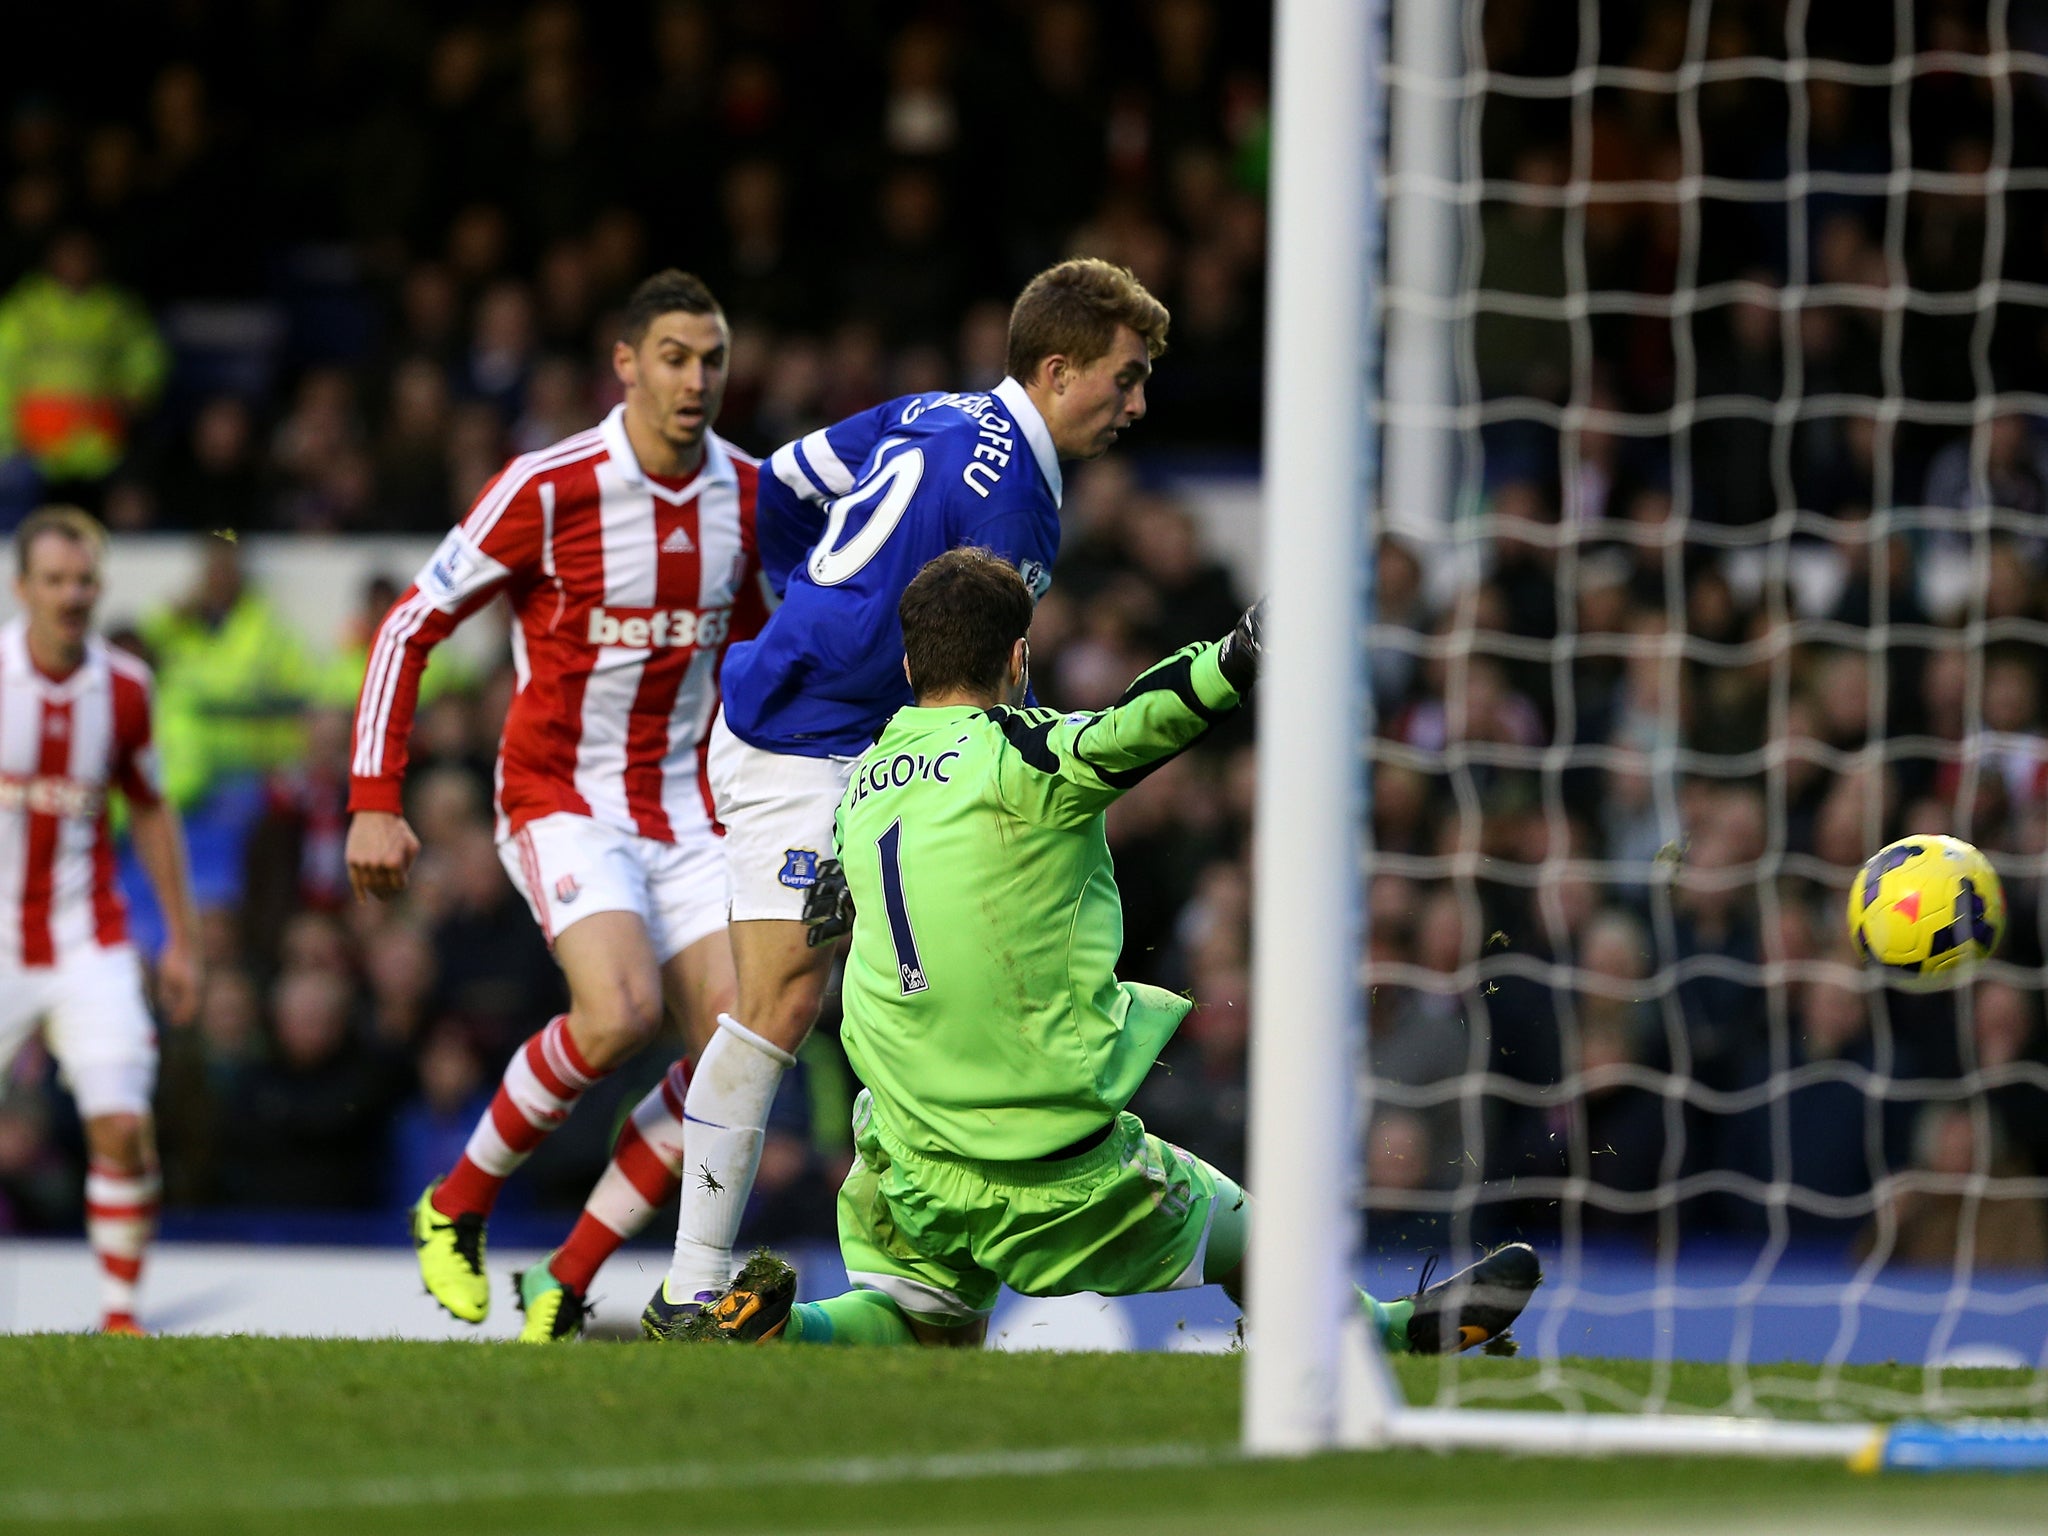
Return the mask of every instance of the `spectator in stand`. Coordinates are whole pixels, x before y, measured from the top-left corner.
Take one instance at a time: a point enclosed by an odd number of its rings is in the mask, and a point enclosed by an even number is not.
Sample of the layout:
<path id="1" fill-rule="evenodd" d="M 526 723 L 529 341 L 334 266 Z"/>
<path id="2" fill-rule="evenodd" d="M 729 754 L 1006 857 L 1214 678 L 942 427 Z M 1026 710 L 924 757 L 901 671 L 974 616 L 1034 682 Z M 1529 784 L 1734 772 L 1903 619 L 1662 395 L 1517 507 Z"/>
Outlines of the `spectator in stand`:
<path id="1" fill-rule="evenodd" d="M 1903 1159 L 1911 1119 L 1904 1105 L 1873 1106 L 1860 1075 L 1876 1067 L 1868 994 L 1845 980 L 1855 957 L 1837 948 L 1828 957 L 1844 970 L 1790 988 L 1786 1003 L 1792 1037 L 1782 1065 L 1790 1069 L 1822 1067 L 1827 1074 L 1775 1094 L 1769 1103 L 1729 1117 L 1714 1151 L 1717 1163 L 1764 1185 L 1783 1184 L 1838 1203 L 1836 1211 L 1818 1210 L 1796 1200 L 1786 1203 L 1784 1217 L 1793 1233 L 1848 1242 L 1863 1224 L 1852 1205 Z M 1762 1229 L 1769 1222 L 1765 1205 L 1733 1197 L 1726 1202 L 1724 1219 L 1735 1225 Z M 1769 1083 L 1777 1063 L 1768 1044 L 1758 1043 L 1747 1062 L 1747 1086 Z M 1780 1136 L 1790 1161 L 1779 1160 Z"/>
<path id="2" fill-rule="evenodd" d="M 1243 606 L 1229 572 L 1204 550 L 1196 524 L 1185 507 L 1165 496 L 1147 495 L 1136 500 L 1125 525 L 1126 555 L 1153 598 L 1153 611 L 1145 625 L 1145 637 L 1162 656 L 1200 638 L 1224 631 Z"/>
<path id="3" fill-rule="evenodd" d="M 2030 562 L 2038 571 L 2048 557 L 2048 441 L 2027 415 L 2008 410 L 1994 417 L 1988 426 L 1982 483 L 1977 479 L 1975 433 L 1964 434 L 1941 449 L 1929 464 L 1924 499 L 1928 505 L 1961 513 L 1982 512 L 1994 515 L 2020 514 L 2033 530 L 2027 541 Z M 1971 539 L 1967 520 L 1960 518 L 1926 537 L 1925 548 L 1967 553 Z"/>
<path id="4" fill-rule="evenodd" d="M 133 420 L 153 403 L 167 372 L 168 355 L 149 313 L 132 295 L 102 280 L 98 244 L 82 230 L 66 229 L 52 238 L 41 270 L 26 277 L 0 299 L 0 526 L 10 527 L 38 502 L 61 501 L 99 510 L 105 482 L 127 453 Z"/>
<path id="5" fill-rule="evenodd" d="M 1424 568 L 1416 553 L 1405 541 L 1390 535 L 1379 540 L 1374 567 L 1375 589 L 1373 619 L 1375 626 L 1421 633 L 1429 630 L 1429 615 L 1423 587 Z M 1373 644 L 1368 651 L 1368 666 L 1375 718 L 1383 722 L 1395 718 L 1408 701 L 1417 680 L 1418 664 L 1411 648 L 1395 644 Z"/>
<path id="6" fill-rule="evenodd" d="M 494 1080 L 487 1072 L 468 1029 L 450 1017 L 437 1022 L 420 1041 L 417 1057 L 418 1094 L 394 1115 L 383 1199 L 390 1208 L 401 1208 L 415 1198 L 415 1192 L 444 1171 L 461 1154 L 472 1128 L 488 1103 Z"/>
<path id="7" fill-rule="evenodd" d="M 155 526 L 205 533 L 237 532 L 259 526 L 264 508 L 264 475 L 257 451 L 255 427 L 250 404 L 236 394 L 213 395 L 200 406 L 189 431 L 174 444 L 154 478 Z"/>
<path id="8" fill-rule="evenodd" d="M 12 1092 L 0 1092 L 0 1235 L 52 1233 L 75 1229 L 79 1216 L 78 1191 L 81 1183 L 77 1168 L 64 1156 L 51 1135 L 51 1110 L 41 1093 L 16 1087 Z"/>
<path id="9" fill-rule="evenodd" d="M 875 236 L 865 255 L 858 256 L 842 269 L 844 288 L 839 311 L 875 322 L 888 345 L 937 342 L 959 311 L 966 283 L 955 243 L 947 237 L 948 214 L 940 178 L 927 166 L 904 165 L 890 172 L 882 183 L 875 208 Z"/>
<path id="10" fill-rule="evenodd" d="M 1689 838 L 1671 895 L 1676 952 L 1666 962 L 1710 957 L 1748 967 L 1761 961 L 1755 890 L 1760 862 L 1766 848 L 1765 806 L 1761 794 L 1745 788 L 1694 785 L 1688 819 Z M 1747 1052 L 1756 1044 L 1764 1013 L 1758 985 L 1729 976 L 1723 969 L 1695 966 L 1677 990 L 1688 1033 L 1693 1075 L 1712 1086 L 1730 1087 Z"/>
<path id="11" fill-rule="evenodd" d="M 1973 1199 L 1964 1182 L 1973 1178 L 2012 1179 L 2024 1176 L 2025 1168 L 2011 1155 L 1998 1122 L 1982 1104 L 1955 1101 L 1928 1103 L 1915 1126 L 1913 1169 L 1901 1179 L 1858 1243 L 1859 1256 L 1880 1255 L 1888 1263 L 1924 1266 L 1950 1273 L 1967 1241 L 1973 1268 L 2036 1270 L 2048 1265 L 2048 1213 L 2036 1197 L 1987 1192 Z"/>
<path id="12" fill-rule="evenodd" d="M 240 1097 L 242 1079 L 264 1056 L 260 993 L 249 974 L 217 951 L 208 957 L 196 1029 L 168 1032 L 163 1042 L 163 1059 L 157 1103 L 167 1206 L 215 1205 L 221 1198 L 228 1148 L 230 1106 Z"/>
<path id="13" fill-rule="evenodd" d="M 459 376 L 459 391 L 469 400 L 490 405 L 500 423 L 516 420 L 523 408 L 526 386 L 536 356 L 532 299 L 524 284 L 507 281 L 493 284 L 478 300 L 470 345 Z"/>
<path id="14" fill-rule="evenodd" d="M 1415 1214 L 1431 1205 L 1444 1159 L 1432 1143 L 1426 1123 L 1416 1112 L 1389 1106 L 1375 1113 L 1366 1138 L 1364 1164 L 1369 1212 L 1368 1235 L 1376 1251 L 1413 1236 L 1420 1225 Z"/>
<path id="15" fill-rule="evenodd" d="M 1510 170 L 1511 181 L 1531 195 L 1486 204 L 1481 232 L 1484 261 L 1479 283 L 1483 289 L 1535 298 L 1562 299 L 1567 288 L 1563 212 L 1542 195 L 1563 187 L 1569 170 L 1567 158 L 1551 143 L 1534 142 L 1523 145 Z M 1572 343 L 1564 321 L 1512 315 L 1495 310 L 1478 316 L 1474 339 L 1482 393 L 1488 397 L 1529 396 L 1550 400 L 1562 398 L 1568 386 L 1562 362 L 1572 356 Z"/>
<path id="16" fill-rule="evenodd" d="M 2043 1058 L 2040 994 L 2003 982 L 1984 981 L 1975 985 L 1972 1018 L 1975 1068 L 1996 1079 L 1989 1091 L 1992 1108 L 2007 1143 L 2032 1175 L 2048 1172 L 2048 1065 Z"/>
<path id="17" fill-rule="evenodd" d="M 564 356 L 549 356 L 536 363 L 529 377 L 523 410 L 511 427 L 510 444 L 516 453 L 536 451 L 575 434 L 593 414 L 585 379 L 577 362 Z M 441 484 L 442 506 L 445 510 L 447 499 L 445 469 Z"/>
<path id="18" fill-rule="evenodd" d="M 228 1159 L 224 1168 L 225 1193 L 232 1204 L 267 1209 L 372 1209 L 385 1189 L 384 1160 L 391 1117 L 410 1085 L 410 1065 L 378 1041 L 359 1038 L 351 1028 L 352 991 L 346 979 L 325 971 L 299 970 L 283 974 L 270 994 L 275 1057 L 253 1068 L 241 1081 L 226 1116 Z"/>
<path id="19" fill-rule="evenodd" d="M 1395 1134 L 1382 1122 L 1408 1122 L 1428 1161 L 1404 1171 L 1406 1189 L 1448 1189 L 1458 1184 L 1466 1141 L 1461 1098 L 1437 1096 L 1432 1104 L 1413 1103 L 1414 1092 L 1455 1079 L 1472 1064 L 1465 992 L 1457 978 L 1468 957 L 1463 906 L 1454 891 L 1442 890 L 1424 900 L 1408 881 L 1383 875 L 1372 882 L 1370 932 L 1373 936 L 1372 1005 L 1367 1009 L 1369 1070 L 1377 1097 L 1388 1098 L 1381 1084 L 1408 1091 L 1393 1099 L 1401 1108 L 1375 1109 L 1367 1159 L 1389 1155 L 1385 1139 Z M 1402 965 L 1417 973 L 1398 980 L 1386 968 Z"/>
<path id="20" fill-rule="evenodd" d="M 295 912 L 340 912 L 347 906 L 350 890 L 342 851 L 346 837 L 352 717 L 339 709 L 308 711 L 305 752 L 301 762 L 272 774 L 266 786 L 264 809 L 250 833 L 244 858 L 242 953 L 248 963 L 265 976 L 275 972 L 285 924 Z"/>
<path id="21" fill-rule="evenodd" d="M 428 357 L 414 356 L 399 364 L 391 379 L 389 402 L 375 457 L 380 512 L 386 525 L 399 530 L 440 533 L 445 530 L 450 499 L 446 443 L 451 413 L 446 372 Z"/>
<path id="22" fill-rule="evenodd" d="M 2048 744 L 2042 739 L 2041 698 L 2042 655 L 2038 646 L 2023 645 L 1994 648 L 1984 656 L 1981 704 L 1984 730 L 1971 745 L 1979 772 L 1996 777 L 2004 791 L 2003 798 L 2008 807 L 2025 807 L 2042 799 L 2048 771 Z"/>
<path id="23" fill-rule="evenodd" d="M 315 668 L 299 635 L 246 579 L 237 544 L 223 538 L 208 538 L 198 581 L 182 601 L 145 616 L 141 633 L 156 666 L 160 739 L 168 792 L 180 806 L 191 805 L 224 781 L 263 774 L 299 760 L 304 741 L 302 715 L 316 683 Z"/>
<path id="24" fill-rule="evenodd" d="M 480 817 L 423 851 L 417 876 L 420 906 L 436 908 L 432 933 L 438 979 L 438 1010 L 470 1020 L 490 1067 L 495 1071 L 527 1035 L 536 1010 L 562 1011 L 568 1005 L 562 981 L 542 935 L 504 873 L 488 823 Z"/>
<path id="25" fill-rule="evenodd" d="M 1663 1183 L 1670 1118 L 1665 1094 L 1633 1077 L 1667 1072 L 1672 1058 L 1660 1008 L 1646 993 L 1653 958 L 1647 932 L 1635 915 L 1613 908 L 1596 915 L 1582 935 L 1576 961 L 1582 979 L 1567 1018 L 1565 1066 L 1582 1084 L 1575 1099 L 1553 1104 L 1542 1115 L 1543 1145 L 1557 1162 L 1554 1171 L 1586 1178 L 1595 1188 L 1613 1192 L 1612 1200 L 1589 1195 L 1583 1215 L 1588 1225 L 1624 1230 L 1654 1229 L 1656 1213 L 1627 1198 L 1645 1196 Z M 1524 1171 L 1551 1171 L 1540 1157 L 1523 1165 Z"/>
<path id="26" fill-rule="evenodd" d="M 268 519 L 276 525 L 308 532 L 333 531 L 344 525 L 352 507 L 343 503 L 361 494 L 361 486 L 350 484 L 362 460 L 364 434 L 358 406 L 356 381 L 347 370 L 337 367 L 321 367 L 308 370 L 299 381 L 291 411 L 277 427 L 271 441 L 271 458 L 276 480 Z"/>
<path id="27" fill-rule="evenodd" d="M 397 1045 L 415 1045 L 422 1039 L 438 987 L 437 961 L 430 933 L 411 915 L 388 910 L 364 947 L 363 961 L 372 1029 L 380 1038 Z"/>

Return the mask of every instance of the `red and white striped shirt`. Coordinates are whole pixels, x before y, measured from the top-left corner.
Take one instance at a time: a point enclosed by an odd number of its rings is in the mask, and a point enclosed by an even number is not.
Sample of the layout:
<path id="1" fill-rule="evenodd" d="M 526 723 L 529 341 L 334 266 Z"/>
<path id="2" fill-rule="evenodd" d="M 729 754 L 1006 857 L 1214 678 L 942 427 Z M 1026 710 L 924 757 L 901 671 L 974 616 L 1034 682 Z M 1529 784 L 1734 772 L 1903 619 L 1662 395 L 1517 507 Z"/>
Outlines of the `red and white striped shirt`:
<path id="1" fill-rule="evenodd" d="M 372 647 L 356 719 L 349 810 L 397 812 L 419 680 L 432 647 L 502 589 L 511 600 L 516 681 L 496 770 L 500 838 L 543 816 L 566 811 L 657 841 L 671 842 L 689 828 L 715 826 L 703 764 L 724 645 L 755 633 L 766 618 L 754 526 L 758 461 L 710 433 L 701 470 L 688 484 L 673 488 L 643 472 L 629 444 L 619 406 L 598 427 L 512 461 L 490 485 L 383 620 Z"/>
<path id="2" fill-rule="evenodd" d="M 0 627 L 0 971 L 48 967 L 127 941 L 126 909 L 115 879 L 116 862 L 106 805 L 108 787 L 116 786 L 136 804 L 156 805 L 162 797 L 152 740 L 150 671 L 142 662 L 92 637 L 83 662 L 61 681 L 45 676 L 30 659 L 24 618 Z"/>

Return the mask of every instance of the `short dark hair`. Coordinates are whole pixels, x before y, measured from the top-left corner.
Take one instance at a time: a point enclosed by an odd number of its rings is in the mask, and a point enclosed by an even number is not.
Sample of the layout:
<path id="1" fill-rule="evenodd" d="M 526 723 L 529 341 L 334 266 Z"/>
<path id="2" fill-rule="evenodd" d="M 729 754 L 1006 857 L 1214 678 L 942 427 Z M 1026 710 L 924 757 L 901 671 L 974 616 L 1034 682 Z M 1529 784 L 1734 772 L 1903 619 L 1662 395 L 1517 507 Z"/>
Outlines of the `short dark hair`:
<path id="1" fill-rule="evenodd" d="M 623 338 L 629 346 L 637 348 L 656 319 L 665 314 L 679 311 L 694 314 L 723 314 L 722 308 L 706 284 L 698 276 L 677 268 L 667 268 L 642 281 L 629 297 L 624 314 Z"/>
<path id="2" fill-rule="evenodd" d="M 1006 364 L 1009 375 L 1026 383 L 1044 358 L 1061 354 L 1083 367 L 1108 353 L 1119 325 L 1127 325 L 1146 342 L 1148 358 L 1156 359 L 1165 349 L 1170 318 L 1168 310 L 1128 269 L 1094 257 L 1068 259 L 1034 276 L 1015 301 L 1010 318 Z"/>
<path id="3" fill-rule="evenodd" d="M 27 577 L 33 546 L 43 536 L 49 535 L 61 537 L 84 548 L 98 561 L 104 552 L 107 542 L 106 530 L 91 514 L 76 506 L 65 504 L 52 504 L 33 510 L 14 530 L 14 542 L 18 576 Z"/>
<path id="4" fill-rule="evenodd" d="M 898 604 L 912 691 L 918 699 L 946 692 L 1000 693 L 1013 646 L 1028 633 L 1034 608 L 1031 593 L 1015 566 L 986 548 L 968 546 L 951 550 L 927 563 L 907 586 Z"/>

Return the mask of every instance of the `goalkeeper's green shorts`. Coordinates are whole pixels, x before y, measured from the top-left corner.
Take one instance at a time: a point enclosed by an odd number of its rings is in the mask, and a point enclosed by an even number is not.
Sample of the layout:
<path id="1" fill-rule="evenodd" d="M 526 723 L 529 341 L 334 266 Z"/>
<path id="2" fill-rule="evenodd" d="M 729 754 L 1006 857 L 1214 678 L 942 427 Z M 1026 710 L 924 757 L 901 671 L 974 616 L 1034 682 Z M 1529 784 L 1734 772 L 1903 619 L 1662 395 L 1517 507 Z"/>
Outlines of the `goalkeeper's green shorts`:
<path id="1" fill-rule="evenodd" d="M 913 1319 L 940 1325 L 967 1324 L 992 1312 L 1001 1283 L 1033 1297 L 1088 1292 L 1119 1296 L 1205 1284 L 1205 1266 L 1233 1267 L 1242 1251 L 1246 1197 L 1236 1184 L 1199 1159 L 1147 1133 L 1136 1115 L 1121 1113 L 1101 1145 L 1060 1161 L 995 1162 L 937 1157 L 905 1149 L 880 1123 L 864 1090 L 856 1101 L 853 1118 L 856 1158 L 837 1200 L 842 1258 L 853 1285 L 882 1291 Z M 1220 1223 L 1224 1236 L 1210 1253 Z"/>

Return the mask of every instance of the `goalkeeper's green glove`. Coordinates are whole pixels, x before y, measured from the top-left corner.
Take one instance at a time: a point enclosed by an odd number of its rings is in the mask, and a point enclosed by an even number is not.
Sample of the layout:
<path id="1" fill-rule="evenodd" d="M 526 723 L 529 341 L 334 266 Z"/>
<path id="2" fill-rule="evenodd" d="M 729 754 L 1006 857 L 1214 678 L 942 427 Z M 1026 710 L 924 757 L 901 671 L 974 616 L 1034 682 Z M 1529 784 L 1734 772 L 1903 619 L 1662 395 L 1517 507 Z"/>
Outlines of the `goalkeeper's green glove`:
<path id="1" fill-rule="evenodd" d="M 1226 680 L 1240 695 L 1246 692 L 1257 682 L 1262 658 L 1263 642 L 1263 625 L 1267 599 L 1261 598 L 1246 610 L 1231 633 L 1224 640 L 1218 656 L 1218 665 Z"/>
<path id="2" fill-rule="evenodd" d="M 850 933 L 854 918 L 854 908 L 842 863 L 836 859 L 827 859 L 820 864 L 817 877 L 806 893 L 803 909 L 807 946 L 815 948 L 833 941 Z"/>

